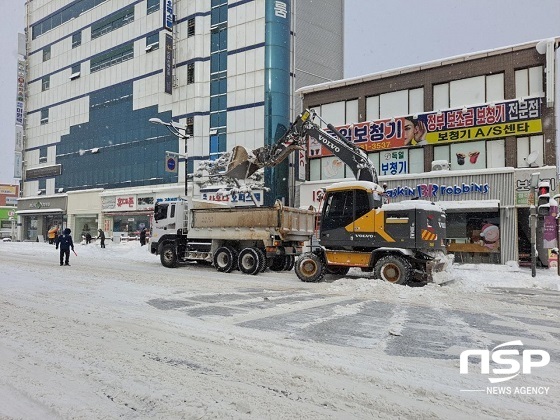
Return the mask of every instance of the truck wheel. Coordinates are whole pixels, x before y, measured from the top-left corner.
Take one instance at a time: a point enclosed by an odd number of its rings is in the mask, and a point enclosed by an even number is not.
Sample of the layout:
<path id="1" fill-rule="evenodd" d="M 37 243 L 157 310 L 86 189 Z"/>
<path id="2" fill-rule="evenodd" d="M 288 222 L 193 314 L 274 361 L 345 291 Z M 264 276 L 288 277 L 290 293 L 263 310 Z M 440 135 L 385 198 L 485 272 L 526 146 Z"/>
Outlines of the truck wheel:
<path id="1" fill-rule="evenodd" d="M 295 257 L 292 255 L 286 255 L 284 258 L 283 271 L 290 271 L 293 269 L 295 262 Z"/>
<path id="2" fill-rule="evenodd" d="M 350 267 L 342 266 L 327 266 L 326 269 L 326 273 L 338 276 L 344 276 L 349 273 Z"/>
<path id="3" fill-rule="evenodd" d="M 259 272 L 264 272 L 268 268 L 266 254 L 263 250 L 259 248 L 255 248 L 256 250 L 259 254 L 260 261 L 260 265 Z"/>
<path id="4" fill-rule="evenodd" d="M 275 271 L 282 271 L 284 267 L 285 263 L 285 256 L 275 256 L 272 258 L 272 262 L 270 265 L 270 270 Z"/>
<path id="5" fill-rule="evenodd" d="M 410 278 L 412 272 L 410 263 L 403 257 L 396 255 L 388 255 L 378 260 L 375 266 L 375 277 L 394 284 L 406 285 Z"/>
<path id="6" fill-rule="evenodd" d="M 295 272 L 299 279 L 304 282 L 320 282 L 324 278 L 325 272 L 325 267 L 320 258 L 320 257 L 313 253 L 303 253 L 298 259 L 295 263 Z"/>
<path id="7" fill-rule="evenodd" d="M 256 248 L 244 248 L 239 255 L 238 262 L 238 266 L 241 271 L 246 274 L 255 275 L 260 271 L 262 264 L 261 255 Z"/>
<path id="8" fill-rule="evenodd" d="M 228 273 L 235 269 L 236 265 L 236 254 L 234 249 L 228 246 L 224 246 L 217 249 L 214 255 L 213 262 L 215 267 L 219 272 L 223 272 Z"/>
<path id="9" fill-rule="evenodd" d="M 162 246 L 162 251 L 160 257 L 161 264 L 165 267 L 169 268 L 173 268 L 177 267 L 177 256 L 174 244 L 166 244 Z"/>

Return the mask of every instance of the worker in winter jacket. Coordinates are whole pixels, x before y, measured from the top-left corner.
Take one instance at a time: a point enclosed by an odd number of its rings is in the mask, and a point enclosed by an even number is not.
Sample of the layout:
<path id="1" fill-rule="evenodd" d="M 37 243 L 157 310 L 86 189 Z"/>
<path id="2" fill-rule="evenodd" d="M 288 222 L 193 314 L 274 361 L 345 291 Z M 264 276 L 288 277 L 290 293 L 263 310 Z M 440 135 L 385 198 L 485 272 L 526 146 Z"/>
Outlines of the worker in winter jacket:
<path id="1" fill-rule="evenodd" d="M 140 237 L 139 242 L 140 240 L 140 245 L 143 246 L 146 244 L 146 240 L 147 230 L 146 228 L 143 228 L 140 233 Z"/>
<path id="2" fill-rule="evenodd" d="M 60 266 L 64 265 L 69 266 L 69 262 L 70 250 L 74 251 L 74 246 L 71 234 L 71 228 L 67 228 L 63 230 L 63 234 L 59 235 L 56 241 L 56 249 L 60 249 Z"/>
<path id="3" fill-rule="evenodd" d="M 98 229 L 98 233 L 97 239 L 100 239 L 100 246 L 101 248 L 105 248 L 105 235 L 102 229 Z"/>

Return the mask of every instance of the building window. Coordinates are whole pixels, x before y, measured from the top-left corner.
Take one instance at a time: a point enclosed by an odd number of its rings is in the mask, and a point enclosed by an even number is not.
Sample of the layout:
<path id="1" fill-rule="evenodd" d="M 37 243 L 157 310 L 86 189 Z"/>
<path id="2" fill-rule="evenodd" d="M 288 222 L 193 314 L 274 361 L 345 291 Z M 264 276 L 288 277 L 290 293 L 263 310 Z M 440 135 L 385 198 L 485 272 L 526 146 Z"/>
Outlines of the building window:
<path id="1" fill-rule="evenodd" d="M 453 143 L 434 147 L 434 160 L 443 160 L 449 162 L 451 170 L 465 170 L 482 169 L 494 167 L 505 167 L 505 142 L 501 139 L 496 140 L 482 141 L 472 141 Z"/>
<path id="2" fill-rule="evenodd" d="M 75 48 L 81 45 L 82 35 L 81 31 L 79 32 L 77 32 L 72 35 L 72 48 Z"/>
<path id="3" fill-rule="evenodd" d="M 517 167 L 521 168 L 525 167 L 539 167 L 544 165 L 544 161 L 543 157 L 544 153 L 544 140 L 543 135 L 535 135 L 537 136 L 523 137 L 517 137 Z"/>
<path id="4" fill-rule="evenodd" d="M 39 163 L 42 164 L 47 163 L 47 156 L 48 152 L 47 147 L 41 147 L 39 150 L 40 155 L 39 158 Z"/>
<path id="5" fill-rule="evenodd" d="M 191 84 L 195 82 L 195 70 L 194 63 L 190 63 L 187 67 L 187 84 Z"/>
<path id="6" fill-rule="evenodd" d="M 534 67 L 515 71 L 515 79 L 516 97 L 518 98 L 530 96 L 544 96 L 544 84 L 543 77 L 544 71 L 542 66 Z"/>
<path id="7" fill-rule="evenodd" d="M 148 52 L 159 49 L 159 33 L 155 33 L 146 37 L 146 51 Z"/>
<path id="8" fill-rule="evenodd" d="M 188 117 L 186 121 L 186 134 L 189 135 L 193 136 L 194 134 L 194 117 Z"/>
<path id="9" fill-rule="evenodd" d="M 32 26 L 32 39 L 33 39 L 77 17 L 96 6 L 108 0 L 76 0 L 72 4 L 58 10 L 58 11 L 39 21 Z"/>
<path id="10" fill-rule="evenodd" d="M 95 23 L 91 27 L 91 39 L 94 39 L 106 34 L 117 29 L 134 21 L 134 6 L 130 6 L 130 7 L 108 16 Z"/>
<path id="11" fill-rule="evenodd" d="M 43 54 L 43 62 L 48 61 L 51 57 L 51 46 L 47 46 L 42 49 Z"/>
<path id="12" fill-rule="evenodd" d="M 480 76 L 456 80 L 448 83 L 437 84 L 433 86 L 433 110 L 440 110 L 458 107 L 468 106 L 485 102 L 500 101 L 504 100 L 504 73 L 500 73 L 492 75 Z"/>
<path id="13" fill-rule="evenodd" d="M 80 63 L 79 63 L 72 65 L 70 79 L 72 80 L 80 77 L 81 70 L 81 66 Z"/>
<path id="14" fill-rule="evenodd" d="M 48 108 L 44 108 L 42 109 L 41 110 L 41 115 L 40 124 L 43 125 L 48 123 L 49 117 L 49 110 Z"/>
<path id="15" fill-rule="evenodd" d="M 228 8 L 227 1 L 222 1 L 219 3 L 224 3 L 214 7 L 214 4 L 211 10 L 211 26 L 219 25 L 219 24 L 227 22 L 228 14 Z"/>
<path id="16" fill-rule="evenodd" d="M 195 18 L 192 18 L 188 20 L 187 37 L 191 37 L 195 35 Z"/>
<path id="17" fill-rule="evenodd" d="M 147 0 L 147 13 L 148 15 L 157 11 L 160 9 L 160 0 Z"/>
<path id="18" fill-rule="evenodd" d="M 131 42 L 130 44 L 112 49 L 105 53 L 95 57 L 90 60 L 90 72 L 93 73 L 131 59 L 134 57 L 134 50 L 133 45 Z"/>
<path id="19" fill-rule="evenodd" d="M 46 76 L 42 78 L 42 91 L 44 91 L 49 90 L 50 86 L 50 76 Z"/>
<path id="20" fill-rule="evenodd" d="M 221 128 L 216 130 L 210 135 L 209 148 L 209 156 L 210 160 L 215 160 L 219 158 L 226 150 L 226 128 Z"/>

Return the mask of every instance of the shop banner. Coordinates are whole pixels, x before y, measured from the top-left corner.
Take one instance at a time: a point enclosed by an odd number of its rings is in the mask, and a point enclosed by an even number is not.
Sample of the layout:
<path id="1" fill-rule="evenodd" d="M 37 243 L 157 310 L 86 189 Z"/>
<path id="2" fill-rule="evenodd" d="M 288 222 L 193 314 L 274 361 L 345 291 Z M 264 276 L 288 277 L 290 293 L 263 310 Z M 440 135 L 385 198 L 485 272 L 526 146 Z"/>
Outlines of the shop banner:
<path id="1" fill-rule="evenodd" d="M 503 138 L 507 136 L 526 136 L 542 132 L 541 107 L 542 98 L 536 97 L 481 105 L 420 114 L 411 116 L 372 121 L 336 127 L 344 137 L 366 151 L 371 152 L 388 149 L 446 143 L 458 141 Z M 320 144 L 317 139 L 310 138 L 308 148 L 308 158 L 331 156 L 331 152 Z"/>
<path id="2" fill-rule="evenodd" d="M 537 172 L 540 174 L 538 182 L 545 181 L 549 182 L 550 188 L 550 193 L 551 197 L 557 194 L 556 167 L 540 167 L 536 168 L 517 169 L 515 172 L 515 205 L 522 207 L 527 207 L 534 203 L 534 191 L 531 191 L 531 187 L 530 185 L 532 173 Z"/>

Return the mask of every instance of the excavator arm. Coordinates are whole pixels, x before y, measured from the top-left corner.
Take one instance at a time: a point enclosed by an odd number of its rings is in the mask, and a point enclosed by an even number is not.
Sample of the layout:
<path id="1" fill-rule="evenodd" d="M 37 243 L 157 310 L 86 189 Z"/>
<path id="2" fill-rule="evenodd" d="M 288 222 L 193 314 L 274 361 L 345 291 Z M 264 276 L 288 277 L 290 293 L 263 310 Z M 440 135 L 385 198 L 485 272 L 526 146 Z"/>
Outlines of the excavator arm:
<path id="1" fill-rule="evenodd" d="M 250 151 L 242 146 L 236 146 L 233 150 L 226 174 L 227 176 L 238 179 L 246 179 L 259 169 L 265 167 L 273 167 L 284 161 L 294 150 L 305 150 L 309 139 L 312 138 L 342 160 L 352 171 L 356 179 L 362 181 L 371 181 L 377 183 L 378 179 L 375 168 L 364 151 L 350 142 L 330 124 L 326 124 L 330 132 L 324 130 L 312 120 L 315 116 L 320 119 L 314 111 L 306 110 L 297 117 L 283 137 L 279 139 L 277 143 L 271 146 L 266 146 Z"/>

